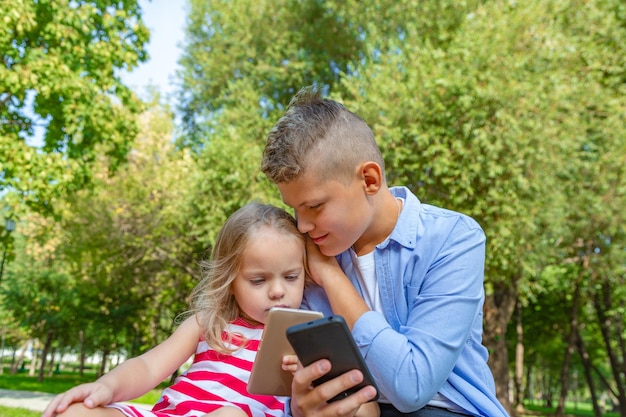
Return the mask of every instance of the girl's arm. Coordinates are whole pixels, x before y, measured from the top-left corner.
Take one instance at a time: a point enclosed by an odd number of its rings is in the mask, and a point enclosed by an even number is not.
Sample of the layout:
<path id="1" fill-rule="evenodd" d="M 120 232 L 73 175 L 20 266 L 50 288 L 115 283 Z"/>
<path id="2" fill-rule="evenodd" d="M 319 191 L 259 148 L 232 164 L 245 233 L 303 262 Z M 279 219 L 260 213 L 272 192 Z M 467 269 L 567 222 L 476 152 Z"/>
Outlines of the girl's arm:
<path id="1" fill-rule="evenodd" d="M 62 394 L 56 396 L 44 411 L 43 416 L 50 416 L 63 411 L 72 403 L 83 401 L 86 407 L 93 408 L 111 403 L 134 399 L 146 393 L 163 381 L 181 366 L 195 351 L 201 336 L 201 331 L 195 315 L 183 322 L 169 338 L 149 351 L 137 357 L 129 359 L 98 379 L 96 382 L 77 386 Z"/>
<path id="2" fill-rule="evenodd" d="M 97 380 L 101 383 L 107 385 L 112 391 L 113 395 L 112 402 L 125 401 L 139 397 L 155 387 L 178 369 L 195 351 L 201 336 L 201 331 L 195 315 L 186 319 L 174 332 L 169 338 L 152 349 L 137 357 L 125 362 Z"/>

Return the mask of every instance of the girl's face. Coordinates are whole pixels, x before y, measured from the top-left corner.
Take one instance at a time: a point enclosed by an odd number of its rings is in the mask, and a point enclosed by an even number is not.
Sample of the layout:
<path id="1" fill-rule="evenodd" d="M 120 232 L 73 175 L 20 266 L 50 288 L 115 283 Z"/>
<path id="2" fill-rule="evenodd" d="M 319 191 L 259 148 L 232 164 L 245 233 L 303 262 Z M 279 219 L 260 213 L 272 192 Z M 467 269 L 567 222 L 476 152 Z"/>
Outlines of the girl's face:
<path id="1" fill-rule="evenodd" d="M 269 310 L 274 307 L 300 308 L 304 291 L 305 273 L 304 265 L 305 253 L 304 241 L 284 231 L 279 231 L 269 226 L 264 226 L 254 233 L 243 253 L 241 269 L 232 283 L 231 290 L 245 318 L 265 324 Z"/>

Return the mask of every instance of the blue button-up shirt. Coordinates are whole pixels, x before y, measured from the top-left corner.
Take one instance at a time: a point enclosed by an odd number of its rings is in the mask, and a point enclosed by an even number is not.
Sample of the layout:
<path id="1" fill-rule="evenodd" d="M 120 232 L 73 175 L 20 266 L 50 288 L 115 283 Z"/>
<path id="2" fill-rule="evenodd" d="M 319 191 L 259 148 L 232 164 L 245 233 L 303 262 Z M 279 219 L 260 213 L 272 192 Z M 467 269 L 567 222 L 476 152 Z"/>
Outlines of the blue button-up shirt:
<path id="1" fill-rule="evenodd" d="M 484 293 L 483 281 L 484 277 L 485 235 L 478 223 L 466 215 L 421 203 L 411 191 L 404 187 L 395 187 L 390 189 L 396 197 L 404 198 L 404 206 L 396 225 L 390 236 L 375 248 L 376 277 L 380 291 L 383 313 L 370 311 L 362 315 L 354 325 L 353 335 L 382 393 L 399 411 L 408 412 L 420 409 L 439 393 L 471 414 L 483 416 L 496 417 L 509 415 L 496 398 L 494 379 L 487 364 L 488 352 L 482 344 L 482 329 Z M 333 313 L 321 287 L 309 286 L 305 291 L 304 305 L 313 310 L 323 311 L 327 316 Z M 342 268 L 359 292 L 360 288 L 349 251 L 336 256 Z"/>

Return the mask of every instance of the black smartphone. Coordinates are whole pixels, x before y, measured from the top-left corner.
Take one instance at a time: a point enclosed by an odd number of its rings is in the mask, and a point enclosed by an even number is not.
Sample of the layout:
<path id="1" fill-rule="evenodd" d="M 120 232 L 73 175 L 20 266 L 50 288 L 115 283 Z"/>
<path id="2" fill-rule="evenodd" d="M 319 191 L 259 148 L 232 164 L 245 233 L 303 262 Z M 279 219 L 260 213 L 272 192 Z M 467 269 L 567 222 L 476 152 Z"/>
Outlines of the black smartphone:
<path id="1" fill-rule="evenodd" d="M 328 359 L 331 363 L 331 371 L 313 382 L 314 387 L 353 369 L 357 369 L 362 372 L 364 379 L 360 384 L 345 391 L 333 398 L 329 402 L 340 400 L 352 394 L 366 386 L 371 385 L 376 388 L 377 394 L 371 401 L 377 400 L 379 390 L 363 358 L 343 317 L 334 315 L 295 325 L 288 328 L 286 333 L 288 339 L 301 363 L 306 366 L 320 359 Z"/>

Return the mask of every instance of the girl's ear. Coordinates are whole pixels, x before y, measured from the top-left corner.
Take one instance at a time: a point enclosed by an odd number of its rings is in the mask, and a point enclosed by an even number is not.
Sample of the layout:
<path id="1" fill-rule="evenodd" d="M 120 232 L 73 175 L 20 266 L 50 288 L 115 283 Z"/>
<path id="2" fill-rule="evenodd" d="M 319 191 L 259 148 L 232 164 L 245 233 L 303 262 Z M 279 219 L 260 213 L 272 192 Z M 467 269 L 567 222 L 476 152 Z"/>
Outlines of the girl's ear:
<path id="1" fill-rule="evenodd" d="M 361 164 L 359 168 L 359 174 L 362 179 L 364 183 L 365 191 L 369 194 L 376 194 L 381 188 L 383 184 L 383 179 L 382 170 L 379 164 L 372 161 L 368 161 Z"/>

